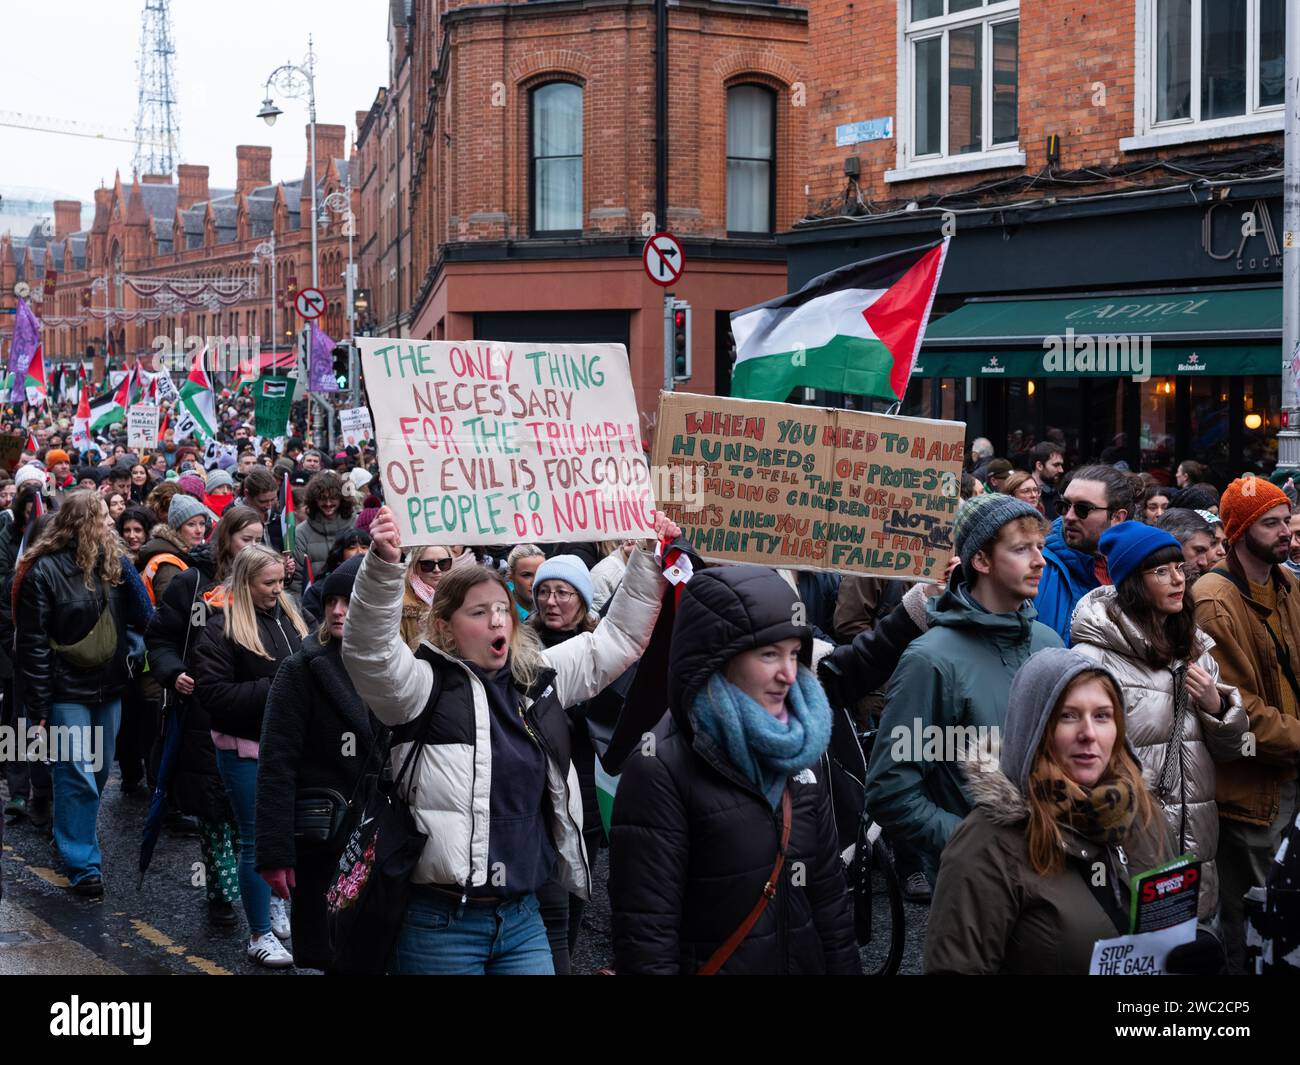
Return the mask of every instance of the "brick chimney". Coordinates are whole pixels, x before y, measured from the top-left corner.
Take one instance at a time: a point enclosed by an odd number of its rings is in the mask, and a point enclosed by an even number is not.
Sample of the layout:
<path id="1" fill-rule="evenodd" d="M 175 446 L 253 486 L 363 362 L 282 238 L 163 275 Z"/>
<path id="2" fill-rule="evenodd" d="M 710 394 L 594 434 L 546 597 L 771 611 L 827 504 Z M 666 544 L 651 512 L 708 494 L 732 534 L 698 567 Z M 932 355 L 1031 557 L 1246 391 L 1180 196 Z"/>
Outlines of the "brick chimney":
<path id="1" fill-rule="evenodd" d="M 145 174 L 140 179 L 142 184 L 163 185 L 168 185 L 172 184 L 171 174 Z"/>
<path id="2" fill-rule="evenodd" d="M 271 184 L 271 163 L 272 149 L 268 146 L 241 145 L 236 147 L 237 165 L 237 196 L 244 197 L 256 188 Z"/>
<path id="3" fill-rule="evenodd" d="M 179 209 L 185 210 L 197 203 L 204 202 L 210 198 L 208 185 L 209 169 L 206 165 L 180 164 L 177 169 L 179 183 L 177 203 Z"/>
<path id="4" fill-rule="evenodd" d="M 60 241 L 69 234 L 81 231 L 81 201 L 58 200 L 53 202 L 53 206 L 55 218 L 55 238 Z"/>
<path id="5" fill-rule="evenodd" d="M 324 173 L 329 159 L 345 159 L 346 127 L 339 125 L 317 123 L 316 128 L 316 175 L 318 179 Z M 306 134 L 308 153 L 307 159 L 310 159 L 310 124 Z"/>

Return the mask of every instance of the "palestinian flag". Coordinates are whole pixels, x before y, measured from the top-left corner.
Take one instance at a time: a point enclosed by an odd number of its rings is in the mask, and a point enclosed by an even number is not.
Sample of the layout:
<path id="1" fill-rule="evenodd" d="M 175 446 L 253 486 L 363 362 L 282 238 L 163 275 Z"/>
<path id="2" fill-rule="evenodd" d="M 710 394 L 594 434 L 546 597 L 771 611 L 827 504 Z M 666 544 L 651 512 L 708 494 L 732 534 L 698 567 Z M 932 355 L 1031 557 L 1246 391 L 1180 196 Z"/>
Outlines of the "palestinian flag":
<path id="1" fill-rule="evenodd" d="M 26 395 L 28 404 L 32 406 L 42 406 L 48 401 L 48 390 L 43 358 L 43 349 L 39 344 L 28 367 L 26 377 Z"/>
<path id="2" fill-rule="evenodd" d="M 88 390 L 84 386 L 80 388 L 80 393 L 77 410 L 73 422 L 72 438 L 76 447 L 81 450 L 87 449 L 92 443 L 90 431 L 91 414 Z"/>
<path id="3" fill-rule="evenodd" d="M 735 397 L 784 402 L 792 389 L 800 386 L 876 397 L 896 402 L 902 399 L 922 341 L 947 250 L 946 240 L 843 267 L 815 278 L 798 291 L 730 315 L 736 351 L 732 393 Z"/>
<path id="4" fill-rule="evenodd" d="M 180 390 L 180 402 L 183 412 L 178 425 L 178 432 L 184 429 L 184 435 L 195 435 L 205 441 L 215 438 L 217 423 L 214 392 L 211 380 L 203 364 L 206 348 L 196 353 L 192 368 L 186 381 Z"/>
<path id="5" fill-rule="evenodd" d="M 26 450 L 34 454 L 39 451 L 39 444 L 33 432 L 29 429 L 26 446 Z"/>
<path id="6" fill-rule="evenodd" d="M 88 401 L 90 432 L 97 433 L 113 423 L 125 422 L 130 378 L 124 378 L 116 390 L 94 397 Z"/>
<path id="7" fill-rule="evenodd" d="M 284 551 L 293 554 L 296 550 L 296 516 L 292 491 L 287 470 L 283 476 L 278 503 L 279 507 L 283 547 Z"/>

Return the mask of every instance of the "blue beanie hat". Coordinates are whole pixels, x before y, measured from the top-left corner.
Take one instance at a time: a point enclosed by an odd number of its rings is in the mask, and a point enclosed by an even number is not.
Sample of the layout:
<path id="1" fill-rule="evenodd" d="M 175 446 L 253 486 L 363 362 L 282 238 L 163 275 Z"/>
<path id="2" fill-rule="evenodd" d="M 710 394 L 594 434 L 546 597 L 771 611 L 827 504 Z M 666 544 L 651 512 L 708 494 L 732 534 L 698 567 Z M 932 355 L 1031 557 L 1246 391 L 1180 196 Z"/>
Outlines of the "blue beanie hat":
<path id="1" fill-rule="evenodd" d="M 536 572 L 533 583 L 534 595 L 543 582 L 549 580 L 558 580 L 569 584 L 585 602 L 588 612 L 592 609 L 594 590 L 589 571 L 581 559 L 574 555 L 563 554 L 554 556 L 543 563 Z"/>
<path id="2" fill-rule="evenodd" d="M 1108 572 L 1113 584 L 1118 586 L 1143 564 L 1145 560 L 1158 550 L 1167 547 L 1182 548 L 1177 539 L 1167 531 L 1129 519 L 1108 529 L 1100 538 L 1100 550 L 1106 558 Z"/>

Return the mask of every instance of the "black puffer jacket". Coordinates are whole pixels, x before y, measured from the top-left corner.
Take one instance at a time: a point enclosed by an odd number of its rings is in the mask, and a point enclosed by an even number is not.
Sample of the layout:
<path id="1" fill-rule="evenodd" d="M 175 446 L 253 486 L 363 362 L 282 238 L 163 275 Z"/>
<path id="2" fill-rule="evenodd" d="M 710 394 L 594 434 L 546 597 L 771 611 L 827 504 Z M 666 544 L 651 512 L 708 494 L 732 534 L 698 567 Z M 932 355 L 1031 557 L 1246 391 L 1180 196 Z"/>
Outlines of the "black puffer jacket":
<path id="1" fill-rule="evenodd" d="M 314 632 L 302 643 L 300 651 L 286 659 L 276 675 L 267 700 L 259 749 L 256 858 L 258 869 L 293 868 L 298 864 L 294 836 L 294 803 L 296 792 L 309 787 L 329 787 L 349 799 L 369 758 L 380 727 L 357 694 L 342 663 L 340 641 L 332 640 L 324 646 Z"/>
<path id="2" fill-rule="evenodd" d="M 670 673 L 671 726 L 660 731 L 653 758 L 634 753 L 624 765 L 612 817 L 610 883 L 615 961 L 619 973 L 690 974 L 698 970 L 741 923 L 757 901 L 777 858 L 782 814 L 730 763 L 709 737 L 692 729 L 688 708 L 709 677 L 737 653 L 797 635 L 804 640 L 803 659 L 807 663 L 812 639 L 807 628 L 792 625 L 795 594 L 774 571 L 754 565 L 697 572 L 682 595 L 673 634 Z M 775 898 L 721 971 L 730 974 L 855 974 L 861 972 L 844 872 L 839 856 L 827 775 L 819 763 L 791 778 L 792 830 Z"/>
<path id="3" fill-rule="evenodd" d="M 226 638 L 227 613 L 223 611 L 211 614 L 199 640 L 196 662 L 196 696 L 208 712 L 213 730 L 229 735 L 256 741 L 260 739 L 266 702 L 273 679 L 281 663 L 301 648 L 302 637 L 278 606 L 272 611 L 255 611 L 260 639 L 270 658 L 264 658 Z"/>
<path id="4" fill-rule="evenodd" d="M 140 580 L 128 558 L 121 559 L 123 581 L 115 586 L 101 582 L 89 591 L 70 547 L 39 558 L 23 578 L 16 620 L 16 661 L 23 703 L 32 717 L 46 719 L 53 703 L 97 705 L 120 697 L 129 679 L 127 633 L 128 625 L 143 633 L 152 612 Z M 107 604 L 117 630 L 117 651 L 102 665 L 91 668 L 73 667 L 61 653 L 50 648 L 50 640 L 72 646 L 90 634 Z"/>
<path id="5" fill-rule="evenodd" d="M 199 700 L 178 695 L 174 683 L 182 673 L 196 674 L 197 647 L 210 606 L 204 597 L 213 587 L 215 564 L 204 546 L 191 555 L 193 566 L 169 582 L 145 635 L 151 675 L 163 691 L 166 728 L 178 720 L 184 732 L 168 786 L 169 801 L 181 812 L 213 823 L 231 819 L 229 804 L 217 766 L 209 716 Z"/>

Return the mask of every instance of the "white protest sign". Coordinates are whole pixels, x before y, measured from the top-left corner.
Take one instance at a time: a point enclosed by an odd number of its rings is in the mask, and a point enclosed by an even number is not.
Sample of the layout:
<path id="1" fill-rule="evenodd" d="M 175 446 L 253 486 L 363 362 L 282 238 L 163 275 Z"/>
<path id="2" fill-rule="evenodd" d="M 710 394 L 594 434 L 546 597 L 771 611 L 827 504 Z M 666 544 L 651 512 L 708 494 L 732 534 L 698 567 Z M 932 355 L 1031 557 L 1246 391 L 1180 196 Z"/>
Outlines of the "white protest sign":
<path id="1" fill-rule="evenodd" d="M 1194 941 L 1196 934 L 1196 919 L 1192 918 L 1180 924 L 1157 930 L 1100 940 L 1095 942 L 1088 975 L 1164 975 L 1167 955 L 1173 948 Z"/>
<path id="2" fill-rule="evenodd" d="M 178 402 L 180 398 L 178 390 L 170 373 L 165 371 L 156 374 L 157 387 L 157 394 L 159 401 L 165 401 Z"/>
<path id="3" fill-rule="evenodd" d="M 587 541 L 653 536 L 653 500 L 649 467 L 641 447 L 638 417 L 626 350 L 622 345 L 547 345 L 481 341 L 437 342 L 390 338 L 359 338 L 363 376 L 374 415 L 380 471 L 387 501 L 397 517 L 403 542 L 407 545 Z"/>
<path id="4" fill-rule="evenodd" d="M 364 440 L 369 440 L 373 438 L 373 427 L 368 409 L 361 407 L 339 411 L 341 434 L 343 438 L 342 443 L 347 446 L 358 446 Z"/>
<path id="5" fill-rule="evenodd" d="M 159 432 L 159 408 L 152 404 L 135 404 L 127 410 L 128 447 L 150 449 L 156 446 Z"/>

